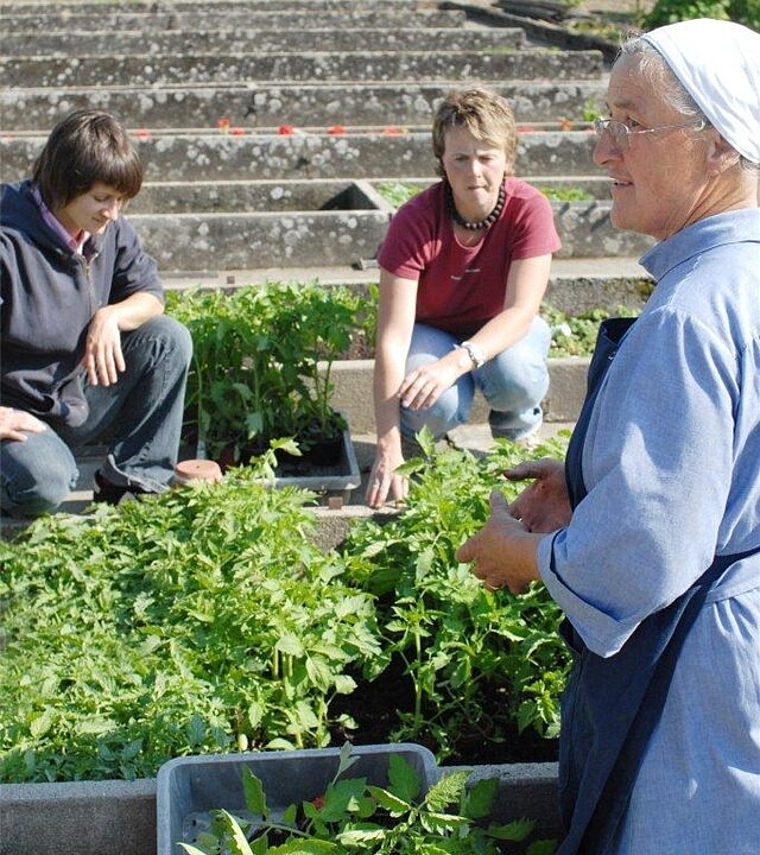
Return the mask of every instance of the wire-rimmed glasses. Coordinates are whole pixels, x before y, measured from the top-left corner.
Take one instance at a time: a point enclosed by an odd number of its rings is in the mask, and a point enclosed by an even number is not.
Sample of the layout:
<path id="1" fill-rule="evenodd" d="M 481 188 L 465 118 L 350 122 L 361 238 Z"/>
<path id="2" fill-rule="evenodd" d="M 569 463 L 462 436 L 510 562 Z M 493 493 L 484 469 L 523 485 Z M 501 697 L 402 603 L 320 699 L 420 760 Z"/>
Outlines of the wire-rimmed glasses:
<path id="1" fill-rule="evenodd" d="M 621 151 L 628 151 L 630 144 L 630 139 L 635 135 L 649 134 L 674 129 L 692 129 L 698 132 L 706 127 L 706 122 L 702 119 L 683 124 L 666 125 L 651 128 L 631 129 L 625 123 L 610 119 L 595 118 L 593 125 L 595 134 L 601 138 L 606 132 L 611 136 L 614 143 Z"/>

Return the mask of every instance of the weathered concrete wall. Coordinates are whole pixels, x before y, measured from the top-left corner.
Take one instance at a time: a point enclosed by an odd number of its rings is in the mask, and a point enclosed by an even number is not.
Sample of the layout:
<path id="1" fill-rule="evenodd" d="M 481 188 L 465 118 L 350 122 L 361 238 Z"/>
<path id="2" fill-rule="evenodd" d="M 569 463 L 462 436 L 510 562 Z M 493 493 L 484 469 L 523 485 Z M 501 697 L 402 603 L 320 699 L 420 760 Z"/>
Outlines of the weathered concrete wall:
<path id="1" fill-rule="evenodd" d="M 335 387 L 332 399 L 335 408 L 345 413 L 353 434 L 371 434 L 375 429 L 372 396 L 373 360 L 348 360 L 334 363 L 332 371 L 332 379 Z M 550 389 L 544 404 L 546 422 L 573 422 L 577 417 L 585 395 L 588 359 L 579 357 L 570 357 L 549 360 Z M 488 422 L 488 408 L 484 398 L 478 394 L 475 398 L 470 421 L 476 425 Z"/>
<path id="2" fill-rule="evenodd" d="M 143 125 L 131 125 L 145 170 L 146 181 L 295 180 L 368 179 L 411 180 L 418 176 L 430 181 L 436 176 L 429 129 L 395 133 L 384 132 L 384 127 L 364 132 L 350 131 L 342 135 L 327 134 L 325 124 L 319 133 L 307 131 L 304 125 L 295 125 L 298 133 L 283 136 L 274 131 L 251 133 L 250 126 L 243 126 L 244 133 L 219 133 L 215 117 L 212 130 L 192 132 L 179 130 L 175 132 L 138 131 Z M 518 137 L 517 173 L 528 180 L 534 177 L 602 177 L 591 161 L 595 137 L 589 128 L 579 130 L 524 130 Z M 26 176 L 45 142 L 46 133 L 20 134 L 6 127 L 0 139 L 0 177 L 5 181 L 14 181 Z"/>
<path id="3" fill-rule="evenodd" d="M 230 270 L 273 267 L 277 265 L 301 267 L 308 266 L 354 265 L 363 260 L 373 259 L 386 233 L 389 214 L 382 211 L 291 211 L 293 212 L 173 214 L 166 216 L 147 214 L 130 215 L 147 251 L 155 258 L 160 269 L 200 271 L 222 267 Z M 556 224 L 563 246 L 555 255 L 559 258 L 640 255 L 653 241 L 640 235 L 615 229 L 609 220 L 610 202 L 554 204 Z"/>
<path id="4" fill-rule="evenodd" d="M 172 30 L 130 31 L 84 30 L 16 32 L 12 35 L 0 35 L 0 56 L 17 58 L 37 56 L 70 58 L 101 56 L 155 54 L 191 55 L 217 52 L 222 45 L 227 55 L 254 53 L 259 56 L 270 53 L 300 52 L 318 49 L 324 52 L 379 51 L 487 51 L 497 49 L 517 49 L 525 46 L 525 32 L 518 28 L 475 29 L 453 28 L 399 28 L 343 27 L 339 29 L 324 27 L 310 27 L 308 31 L 279 27 L 273 30 L 224 29 L 224 20 L 219 20 L 209 29 L 185 31 Z"/>
<path id="5" fill-rule="evenodd" d="M 7 86 L 34 88 L 51 87 L 120 86 L 127 79 L 132 87 L 164 85 L 194 86 L 199 84 L 238 85 L 244 82 L 273 83 L 287 81 L 291 84 L 320 82 L 375 83 L 402 80 L 468 82 L 474 79 L 524 80 L 545 78 L 557 81 L 599 76 L 602 71 L 602 56 L 597 52 L 562 54 L 550 51 L 461 51 L 442 46 L 437 52 L 357 51 L 334 53 L 316 52 L 258 54 L 257 50 L 237 53 L 225 50 L 223 54 L 176 54 L 119 56 L 119 41 L 116 37 L 113 47 L 114 54 L 108 56 L 10 58 L 0 59 L 0 76 Z"/>
<path id="6" fill-rule="evenodd" d="M 115 781 L 9 785 L 0 785 L 0 855 L 42 855 L 49 852 L 58 855 L 157 855 L 156 781 L 152 778 L 131 782 Z M 538 835 L 546 839 L 559 836 L 560 823 L 557 805 L 557 767 L 554 763 L 477 766 L 472 769 L 471 781 L 496 777 L 500 782 L 493 810 L 494 821 L 502 822 L 527 817 L 536 821 Z M 443 766 L 441 772 L 463 768 Z"/>
<path id="7" fill-rule="evenodd" d="M 371 197 L 361 190 L 358 182 L 281 180 L 257 181 L 199 181 L 188 180 L 180 182 L 157 182 L 144 185 L 139 195 L 130 202 L 128 209 L 130 216 L 138 213 L 153 214 L 225 212 L 284 212 L 329 210 L 368 211 L 378 209 L 378 195 L 373 192 Z"/>
<path id="8" fill-rule="evenodd" d="M 300 126 L 328 126 L 338 123 L 357 125 L 431 125 L 434 103 L 445 95 L 451 85 L 401 82 L 394 85 L 352 83 L 309 85 L 253 82 L 241 85 L 209 85 L 180 86 L 43 89 L 9 88 L 0 93 L 4 127 L 16 130 L 47 130 L 70 110 L 92 107 L 110 110 L 131 128 L 159 128 L 216 127 L 219 117 L 227 117 L 233 126 L 250 127 L 254 126 L 275 127 L 285 124 Z M 601 109 L 605 95 L 605 83 L 600 80 L 576 81 L 544 81 L 492 82 L 490 86 L 509 100 L 518 118 L 546 122 L 566 117 L 579 119 L 592 104 Z"/>
<path id="9" fill-rule="evenodd" d="M 125 11 L 108 11 L 114 7 L 104 5 L 92 12 L 69 11 L 72 7 L 58 11 L 49 8 L 21 15 L 15 8 L 12 16 L 3 15 L 3 29 L 8 33 L 57 30 L 64 26 L 74 31 L 87 31 L 92 28 L 96 14 L 98 28 L 111 31 L 128 30 L 158 31 L 167 30 L 195 30 L 201 17 L 217 27 L 233 30 L 274 30 L 288 28 L 301 30 L 317 27 L 336 29 L 343 27 L 372 27 L 387 26 L 389 19 L 388 6 L 356 8 L 353 1 L 350 6 L 336 7 L 323 12 L 319 3 L 307 8 L 293 8 L 283 12 L 282 7 L 263 11 L 258 4 L 242 11 L 239 3 L 226 10 L 215 10 L 215 4 L 210 3 L 200 12 L 197 3 L 185 12 L 166 11 L 137 13 Z M 455 27 L 465 22 L 465 13 L 457 11 L 419 10 L 412 8 L 392 16 L 398 26 L 413 29 Z"/>

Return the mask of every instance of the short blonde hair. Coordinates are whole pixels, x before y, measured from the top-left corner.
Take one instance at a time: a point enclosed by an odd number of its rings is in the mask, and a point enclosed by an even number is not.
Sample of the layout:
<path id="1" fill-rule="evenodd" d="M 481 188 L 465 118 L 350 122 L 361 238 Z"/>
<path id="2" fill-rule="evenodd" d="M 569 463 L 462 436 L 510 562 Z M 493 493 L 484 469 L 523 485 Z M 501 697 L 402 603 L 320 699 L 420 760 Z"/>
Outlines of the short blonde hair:
<path id="1" fill-rule="evenodd" d="M 517 154 L 517 129 L 513 112 L 505 98 L 483 88 L 474 88 L 466 90 L 449 92 L 437 108 L 434 118 L 432 132 L 432 145 L 439 175 L 444 176 L 442 161 L 445 150 L 446 133 L 454 127 L 466 127 L 474 137 L 502 150 L 506 154 L 507 166 L 507 173 L 512 173 Z"/>

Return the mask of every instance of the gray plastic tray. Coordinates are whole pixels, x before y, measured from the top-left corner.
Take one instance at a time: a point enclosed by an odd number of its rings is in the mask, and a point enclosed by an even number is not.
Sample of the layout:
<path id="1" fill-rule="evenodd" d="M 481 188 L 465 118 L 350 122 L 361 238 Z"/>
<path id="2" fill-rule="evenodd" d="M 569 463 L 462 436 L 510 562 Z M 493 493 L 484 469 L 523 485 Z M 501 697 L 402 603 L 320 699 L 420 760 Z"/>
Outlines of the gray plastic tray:
<path id="1" fill-rule="evenodd" d="M 208 828 L 212 811 L 222 808 L 245 817 L 242 784 L 242 767 L 247 766 L 261 779 L 270 809 L 276 813 L 291 805 L 321 795 L 337 771 L 340 748 L 328 748 L 222 755 L 204 755 L 172 759 L 160 768 L 157 780 L 157 855 L 180 855 L 179 842 L 193 843 L 200 832 Z M 389 756 L 393 754 L 401 755 L 420 775 L 425 790 L 438 779 L 438 770 L 434 756 L 428 749 L 412 743 L 354 746 L 350 756 L 360 758 L 343 776 L 348 777 L 365 777 L 373 785 L 386 786 Z"/>

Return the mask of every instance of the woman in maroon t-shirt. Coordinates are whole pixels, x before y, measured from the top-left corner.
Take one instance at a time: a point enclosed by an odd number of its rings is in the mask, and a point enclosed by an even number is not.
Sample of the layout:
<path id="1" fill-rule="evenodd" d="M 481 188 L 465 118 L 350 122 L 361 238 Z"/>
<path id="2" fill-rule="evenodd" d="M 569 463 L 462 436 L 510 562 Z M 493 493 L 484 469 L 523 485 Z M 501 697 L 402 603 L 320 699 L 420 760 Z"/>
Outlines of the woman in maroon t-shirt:
<path id="1" fill-rule="evenodd" d="M 437 438 L 467 420 L 477 386 L 490 406 L 489 421 L 493 435 L 519 441 L 536 432 L 543 421 L 541 403 L 548 388 L 547 358 L 550 330 L 538 314 L 548 280 L 552 254 L 561 247 L 550 204 L 540 192 L 512 175 L 518 142 L 514 115 L 504 98 L 482 89 L 450 93 L 436 110 L 432 133 L 433 148 L 442 180 L 404 204 L 393 218 L 379 255 L 380 297 L 374 383 L 377 448 L 366 497 L 368 505 L 379 508 L 389 496 L 396 500 L 405 499 L 409 484 L 395 470 L 403 463 L 402 438 L 409 440 L 426 425 Z"/>

